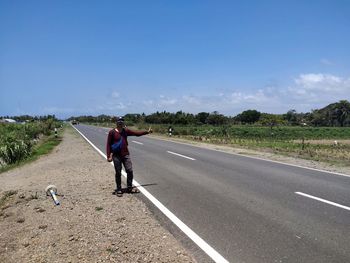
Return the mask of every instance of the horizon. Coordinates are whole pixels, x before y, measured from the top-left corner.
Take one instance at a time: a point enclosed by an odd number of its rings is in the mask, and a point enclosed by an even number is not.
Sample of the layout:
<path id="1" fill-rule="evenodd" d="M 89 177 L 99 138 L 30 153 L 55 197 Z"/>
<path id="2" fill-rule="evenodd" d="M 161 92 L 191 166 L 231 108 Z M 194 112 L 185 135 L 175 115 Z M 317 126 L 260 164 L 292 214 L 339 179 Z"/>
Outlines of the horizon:
<path id="1" fill-rule="evenodd" d="M 158 113 L 162 113 L 164 112 L 172 114 L 176 114 L 178 112 L 159 111 L 161 112 L 158 111 L 147 114 L 143 113 L 127 113 L 123 115 L 110 115 L 106 114 L 92 115 L 81 115 L 71 116 L 64 118 L 59 118 L 53 114 L 54 115 L 28 115 L 28 117 L 37 118 L 44 118 L 50 116 L 52 116 L 62 121 L 66 121 L 71 119 L 83 117 L 90 117 L 97 118 L 95 117 L 105 116 L 113 118 L 114 117 L 118 117 L 122 116 L 124 117 L 127 115 L 141 115 L 145 114 L 145 116 L 147 116 Z M 223 115 L 225 117 L 230 118 L 234 118 L 244 112 L 245 111 L 240 112 L 235 115 L 228 115 L 222 114 L 219 112 L 213 111 L 215 112 L 200 112 L 196 113 L 184 112 L 182 110 L 182 113 L 187 114 L 191 114 L 195 116 L 199 114 L 200 113 L 204 113 L 213 114 L 215 113 Z M 341 102 L 339 101 L 337 102 L 331 103 L 319 109 L 313 109 L 309 111 L 303 112 L 299 112 L 297 111 L 294 113 L 299 114 L 305 114 L 312 113 L 312 111 L 316 110 L 320 110 L 325 108 L 333 104 Z M 21 115 L 15 116 L 3 115 L 5 116 L 0 116 L 0 119 L 12 118 L 16 118 L 25 116 L 27 115 Z M 277 113 L 261 112 L 257 111 L 261 114 L 281 115 L 281 116 L 286 114 L 289 112 L 288 111 L 284 113 Z M 244 111 L 254 110 L 256 109 L 248 109 Z M 291 109 L 289 110 L 293 110 L 295 109 Z"/>
<path id="2" fill-rule="evenodd" d="M 182 1 L 170 2 L 158 1 L 125 3 L 117 1 L 70 1 L 51 2 L 43 1 L 27 2 L 15 1 L 0 2 L 0 116 L 14 116 L 27 115 L 34 116 L 55 115 L 58 119 L 87 115 L 96 116 L 104 114 L 114 116 L 135 112 L 149 114 L 157 112 L 173 112 L 182 111 L 186 113 L 212 112 L 216 111 L 226 116 L 234 116 L 246 110 L 253 109 L 263 113 L 282 114 L 293 109 L 300 113 L 310 112 L 341 100 L 350 100 L 350 35 L 347 31 L 350 27 L 350 1 L 279 1 L 275 0 L 242 2 L 220 1 Z"/>

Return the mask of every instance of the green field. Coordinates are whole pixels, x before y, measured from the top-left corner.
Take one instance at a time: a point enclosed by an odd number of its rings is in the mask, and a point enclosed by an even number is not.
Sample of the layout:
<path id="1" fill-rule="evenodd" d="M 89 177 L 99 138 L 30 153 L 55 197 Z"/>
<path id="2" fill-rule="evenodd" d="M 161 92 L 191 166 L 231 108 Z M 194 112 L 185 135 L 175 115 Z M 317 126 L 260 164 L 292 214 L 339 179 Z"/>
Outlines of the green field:
<path id="1" fill-rule="evenodd" d="M 261 126 L 239 125 L 211 126 L 209 125 L 200 125 L 196 126 L 172 126 L 174 129 L 174 135 L 178 135 L 182 136 L 185 135 L 198 136 L 206 138 L 224 138 L 243 139 L 266 140 L 296 140 L 304 138 L 305 139 L 350 139 L 350 128 L 332 127 L 311 127 L 289 126 L 280 126 L 272 128 Z M 154 131 L 157 132 L 166 134 L 168 127 L 167 125 L 151 125 Z M 140 127 L 145 128 L 149 126 L 147 125 L 137 125 Z"/>

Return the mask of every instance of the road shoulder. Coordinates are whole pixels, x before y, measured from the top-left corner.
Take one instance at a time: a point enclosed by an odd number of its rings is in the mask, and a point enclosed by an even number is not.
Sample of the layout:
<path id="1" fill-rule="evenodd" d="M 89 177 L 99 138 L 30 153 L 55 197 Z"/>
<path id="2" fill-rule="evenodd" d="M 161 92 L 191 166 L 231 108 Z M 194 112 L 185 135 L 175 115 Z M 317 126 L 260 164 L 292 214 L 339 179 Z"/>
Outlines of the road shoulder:
<path id="1" fill-rule="evenodd" d="M 111 194 L 114 187 L 114 174 L 113 167 L 97 154 L 76 132 L 69 128 L 64 134 L 62 143 L 56 147 L 52 153 L 34 162 L 19 168 L 0 174 L 0 197 L 4 197 L 0 210 L 0 262 L 154 262 L 196 262 L 191 256 L 171 234 L 158 223 L 144 203 L 135 195 L 124 194 L 121 199 Z M 50 184 L 55 184 L 58 189 L 58 197 L 61 202 L 61 206 L 55 206 L 51 198 L 46 196 L 45 187 Z"/>

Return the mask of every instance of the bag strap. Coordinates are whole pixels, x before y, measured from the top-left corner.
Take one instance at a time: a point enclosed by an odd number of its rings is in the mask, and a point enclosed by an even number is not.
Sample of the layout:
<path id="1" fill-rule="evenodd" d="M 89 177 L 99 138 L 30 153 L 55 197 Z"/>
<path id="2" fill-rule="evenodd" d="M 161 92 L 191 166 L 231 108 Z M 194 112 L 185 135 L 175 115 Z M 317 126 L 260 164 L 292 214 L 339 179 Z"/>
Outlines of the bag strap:
<path id="1" fill-rule="evenodd" d="M 121 132 L 118 131 L 118 133 L 122 136 L 120 137 L 124 137 L 126 140 L 127 135 L 125 130 L 123 127 Z M 114 128 L 113 130 L 113 135 L 112 133 L 113 139 L 115 137 L 115 133 L 117 132 Z"/>

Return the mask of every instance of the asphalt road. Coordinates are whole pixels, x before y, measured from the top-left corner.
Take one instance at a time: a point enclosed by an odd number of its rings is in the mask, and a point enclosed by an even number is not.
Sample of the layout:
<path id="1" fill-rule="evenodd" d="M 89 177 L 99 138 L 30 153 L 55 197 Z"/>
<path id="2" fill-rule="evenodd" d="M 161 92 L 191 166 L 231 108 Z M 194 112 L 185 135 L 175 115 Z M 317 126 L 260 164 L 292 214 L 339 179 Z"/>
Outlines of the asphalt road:
<path id="1" fill-rule="evenodd" d="M 223 257 L 230 262 L 350 262 L 350 177 L 241 156 L 179 143 L 144 136 L 142 137 L 128 137 L 129 145 L 136 180 L 189 227 L 210 245 Z M 105 153 L 107 129 L 83 125 L 74 125 L 96 146 Z M 197 261 L 204 262 L 210 260 L 202 256 Z"/>

